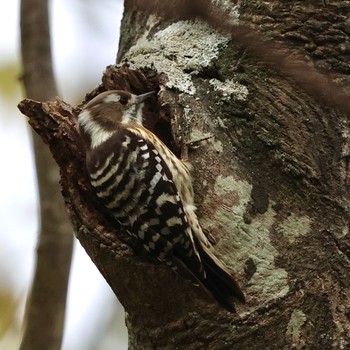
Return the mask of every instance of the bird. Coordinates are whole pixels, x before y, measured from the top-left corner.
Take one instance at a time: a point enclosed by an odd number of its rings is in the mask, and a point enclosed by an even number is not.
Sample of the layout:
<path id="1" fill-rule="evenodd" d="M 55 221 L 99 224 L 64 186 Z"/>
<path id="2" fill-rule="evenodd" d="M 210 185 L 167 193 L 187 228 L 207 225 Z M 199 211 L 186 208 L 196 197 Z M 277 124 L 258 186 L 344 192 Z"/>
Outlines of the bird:
<path id="1" fill-rule="evenodd" d="M 202 286 L 228 311 L 235 312 L 235 300 L 245 304 L 245 297 L 238 283 L 220 259 L 215 256 L 213 247 L 202 230 L 195 212 L 194 193 L 189 162 L 180 159 L 152 132 L 143 125 L 143 108 L 146 100 L 155 95 L 153 91 L 137 95 L 121 90 L 108 90 L 97 95 L 84 106 L 78 117 L 79 130 L 86 150 L 86 165 L 92 187 L 99 200 L 107 211 L 141 246 L 147 256 L 168 266 L 184 278 Z"/>

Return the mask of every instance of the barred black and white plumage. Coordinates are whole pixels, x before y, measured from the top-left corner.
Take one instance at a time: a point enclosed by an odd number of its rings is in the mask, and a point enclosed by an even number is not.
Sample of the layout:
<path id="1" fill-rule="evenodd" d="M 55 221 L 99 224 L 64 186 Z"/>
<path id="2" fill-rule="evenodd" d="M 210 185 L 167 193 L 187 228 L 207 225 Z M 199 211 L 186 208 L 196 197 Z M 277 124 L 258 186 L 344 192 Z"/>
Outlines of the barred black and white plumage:
<path id="1" fill-rule="evenodd" d="M 86 145 L 86 161 L 91 183 L 97 195 L 110 214 L 123 225 L 132 236 L 140 242 L 149 256 L 171 267 L 185 277 L 198 281 L 210 290 L 216 299 L 230 311 L 234 311 L 233 296 L 244 303 L 244 296 L 237 283 L 224 266 L 212 253 L 212 248 L 198 223 L 193 200 L 193 191 L 190 173 L 190 166 L 176 157 L 156 136 L 142 125 L 142 117 L 143 101 L 154 92 L 136 96 L 124 91 L 113 90 L 102 93 L 90 101 L 81 112 L 78 119 L 81 134 Z"/>

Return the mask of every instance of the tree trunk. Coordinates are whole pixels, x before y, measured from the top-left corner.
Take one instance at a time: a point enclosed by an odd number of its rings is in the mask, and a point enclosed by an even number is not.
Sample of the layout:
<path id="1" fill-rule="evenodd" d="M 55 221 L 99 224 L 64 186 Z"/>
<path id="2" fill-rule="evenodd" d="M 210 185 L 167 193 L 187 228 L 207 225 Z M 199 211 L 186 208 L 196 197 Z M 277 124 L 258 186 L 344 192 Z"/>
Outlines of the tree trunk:
<path id="1" fill-rule="evenodd" d="M 223 309 L 202 289 L 184 280 L 168 269 L 138 257 L 130 247 L 135 248 L 131 239 L 121 228 L 111 224 L 92 192 L 84 165 L 84 150 L 77 131 L 76 118 L 80 108 L 74 110 L 61 101 L 43 103 L 27 100 L 20 103 L 20 110 L 29 117 L 29 122 L 48 144 L 61 169 L 63 194 L 78 238 L 115 293 L 126 310 L 130 349 L 336 349 L 350 348 L 350 306 L 349 169 L 349 109 L 347 104 L 331 106 L 329 96 L 317 94 L 327 79 L 335 102 L 345 95 L 333 82 L 344 85 L 349 82 L 349 26 L 347 22 L 350 6 L 348 0 L 330 3 L 270 1 L 216 1 L 212 3 L 227 17 L 216 18 L 217 26 L 227 32 L 215 30 L 201 19 L 188 19 L 196 14 L 207 20 L 216 13 L 193 7 L 180 11 L 181 2 L 173 2 L 173 14 L 160 7 L 156 15 L 135 7 L 136 1 L 126 1 L 118 59 L 127 61 L 134 68 L 110 66 L 105 72 L 101 85 L 87 96 L 87 100 L 107 89 L 125 89 L 137 94 L 152 90 L 158 91 L 158 102 L 148 106 L 147 125 L 179 155 L 184 144 L 212 133 L 213 137 L 196 149 L 189 152 L 189 158 L 195 170 L 193 174 L 200 223 L 216 242 L 215 251 L 237 277 L 247 297 L 247 305 L 237 305 L 237 314 L 231 314 Z M 262 51 L 248 38 L 246 43 L 227 33 L 228 25 L 235 23 L 251 24 L 269 34 L 280 51 L 271 51 L 271 58 Z M 288 55 L 302 68 L 309 67 L 309 75 L 304 78 L 288 62 L 271 59 Z M 313 76 L 323 78 L 314 85 L 309 84 Z M 324 69 L 321 76 L 314 67 Z"/>
<path id="2" fill-rule="evenodd" d="M 64 327 L 67 293 L 73 245 L 73 239 L 72 230 L 60 192 L 59 179 L 59 170 L 56 163 L 38 135 L 33 132 L 33 144 L 40 202 L 40 230 L 38 238 L 36 254 L 36 261 L 31 289 L 26 304 L 26 312 L 23 323 L 23 336 L 21 341 L 20 350 L 46 349 L 57 350 L 61 349 Z M 21 0 L 21 47 L 23 71 L 22 81 L 25 93 L 27 97 L 42 101 L 53 99 L 58 95 L 53 71 L 51 49 L 51 42 L 49 26 L 49 7 L 48 0 Z"/>

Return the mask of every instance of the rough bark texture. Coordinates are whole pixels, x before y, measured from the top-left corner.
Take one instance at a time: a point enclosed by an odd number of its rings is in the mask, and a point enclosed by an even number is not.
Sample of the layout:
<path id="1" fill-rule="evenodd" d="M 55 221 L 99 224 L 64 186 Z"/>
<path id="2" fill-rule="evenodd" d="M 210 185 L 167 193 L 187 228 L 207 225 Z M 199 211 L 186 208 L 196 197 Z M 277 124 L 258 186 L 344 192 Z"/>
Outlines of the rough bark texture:
<path id="1" fill-rule="evenodd" d="M 165 268 L 135 256 L 131 247 L 137 250 L 130 238 L 107 217 L 91 192 L 84 166 L 84 151 L 76 128 L 76 118 L 79 108 L 75 110 L 61 101 L 42 103 L 26 100 L 20 104 L 21 111 L 29 117 L 29 122 L 48 144 L 61 169 L 63 194 L 79 239 L 126 309 L 130 349 L 335 349 L 350 349 L 350 306 L 349 167 L 349 117 L 325 100 L 306 93 L 296 81 L 269 66 L 242 44 L 238 45 L 228 34 L 216 32 L 201 20 L 167 20 L 135 10 L 134 1 L 126 1 L 119 57 L 138 67 L 150 66 L 146 69 L 110 66 L 105 73 L 101 86 L 87 96 L 87 100 L 106 89 L 119 88 L 139 93 L 155 89 L 158 93 L 158 104 L 155 100 L 148 106 L 147 123 L 179 155 L 183 143 L 211 133 L 214 137 L 188 155 L 194 167 L 196 200 L 201 224 L 216 240 L 215 249 L 239 280 L 247 297 L 247 305 L 237 305 L 237 314 L 230 314 L 221 308 L 201 288 L 193 286 Z M 322 67 L 332 83 L 343 85 L 349 82 L 347 57 L 350 51 L 348 14 L 350 7 L 349 1 L 328 2 L 244 1 L 236 2 L 216 1 L 234 20 L 252 23 L 275 40 L 288 45 L 285 53 L 296 54 L 312 66 Z"/>

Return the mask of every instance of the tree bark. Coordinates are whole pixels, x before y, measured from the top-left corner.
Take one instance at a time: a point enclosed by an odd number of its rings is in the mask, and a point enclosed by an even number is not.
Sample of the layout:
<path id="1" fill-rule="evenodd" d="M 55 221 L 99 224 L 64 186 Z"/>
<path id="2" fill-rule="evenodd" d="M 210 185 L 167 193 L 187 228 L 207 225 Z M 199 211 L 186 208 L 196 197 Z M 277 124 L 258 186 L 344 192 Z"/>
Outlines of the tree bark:
<path id="1" fill-rule="evenodd" d="M 61 347 L 64 325 L 67 292 L 73 243 L 72 230 L 60 192 L 59 179 L 59 170 L 48 149 L 43 143 L 39 136 L 33 132 L 33 146 L 37 173 L 40 208 L 40 231 L 37 246 L 36 265 L 31 290 L 27 300 L 24 324 L 24 334 L 20 345 L 20 350 L 55 349 L 59 350 Z M 58 94 L 53 73 L 49 24 L 48 0 L 21 0 L 21 46 L 23 66 L 23 80 L 26 96 L 41 101 L 54 99 Z"/>
<path id="2" fill-rule="evenodd" d="M 73 109 L 62 101 L 41 103 L 25 99 L 19 106 L 34 128 L 48 144 L 61 170 L 63 194 L 78 238 L 115 293 L 126 310 L 130 349 L 334 349 L 347 349 L 350 345 L 350 314 L 349 159 L 350 153 L 348 104 L 332 106 L 330 99 L 318 93 L 319 86 L 310 85 L 310 79 L 292 80 L 301 75 L 286 61 L 274 65 L 264 51 L 259 58 L 259 46 L 251 47 L 226 32 L 231 22 L 251 24 L 268 34 L 282 51 L 270 52 L 273 57 L 294 57 L 302 70 L 309 65 L 311 75 L 319 77 L 323 90 L 328 79 L 335 102 L 344 101 L 345 92 L 339 88 L 349 82 L 347 57 L 350 51 L 348 17 L 350 6 L 348 0 L 331 3 L 268 1 L 216 1 L 212 3 L 227 15 L 221 18 L 224 25 L 215 30 L 201 19 L 191 19 L 195 14 L 209 21 L 211 15 L 194 7 L 176 11 L 179 0 L 173 3 L 174 12 L 151 14 L 136 1 L 126 1 L 118 59 L 127 61 L 134 69 L 126 65 L 108 67 L 98 88 L 87 95 L 86 100 L 107 89 L 124 89 L 137 94 L 152 90 L 158 91 L 158 99 L 147 106 L 146 125 L 156 133 L 179 155 L 185 143 L 209 134 L 214 136 L 188 155 L 195 170 L 193 174 L 200 221 L 205 230 L 216 240 L 215 251 L 237 277 L 247 297 L 247 305 L 237 305 L 237 315 L 226 312 L 203 290 L 182 279 L 171 271 L 137 256 L 137 248 L 129 236 L 109 220 L 93 194 L 84 165 L 84 150 L 77 130 L 76 119 L 80 109 Z"/>

